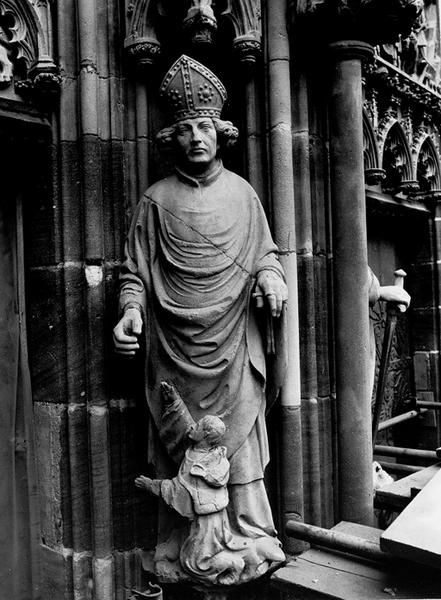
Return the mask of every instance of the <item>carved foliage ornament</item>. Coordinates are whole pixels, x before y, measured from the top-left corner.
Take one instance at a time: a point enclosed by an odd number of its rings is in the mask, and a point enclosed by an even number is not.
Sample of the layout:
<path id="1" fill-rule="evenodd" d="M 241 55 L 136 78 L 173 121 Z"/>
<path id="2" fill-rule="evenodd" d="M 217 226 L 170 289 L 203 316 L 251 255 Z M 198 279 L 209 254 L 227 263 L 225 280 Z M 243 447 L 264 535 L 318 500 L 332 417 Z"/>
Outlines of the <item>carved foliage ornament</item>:
<path id="1" fill-rule="evenodd" d="M 403 36 L 393 44 L 383 45 L 380 49 L 380 56 L 409 75 L 417 81 L 436 91 L 440 91 L 441 74 L 438 27 L 438 11 L 435 0 L 417 0 L 420 11 L 418 17 L 415 21 L 408 36 Z"/>
<path id="2" fill-rule="evenodd" d="M 0 80 L 3 86 L 8 85 L 15 79 L 17 92 L 32 89 L 38 93 L 58 91 L 61 82 L 52 55 L 52 34 L 50 8 L 50 3 L 46 0 L 0 0 Z"/>

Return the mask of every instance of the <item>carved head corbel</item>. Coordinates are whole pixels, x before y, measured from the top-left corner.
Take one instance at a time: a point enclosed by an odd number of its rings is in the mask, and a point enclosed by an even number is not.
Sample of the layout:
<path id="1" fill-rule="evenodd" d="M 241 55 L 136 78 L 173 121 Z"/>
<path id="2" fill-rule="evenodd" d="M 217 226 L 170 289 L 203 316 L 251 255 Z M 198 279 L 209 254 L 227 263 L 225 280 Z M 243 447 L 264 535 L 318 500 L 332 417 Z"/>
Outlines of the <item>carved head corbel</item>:
<path id="1" fill-rule="evenodd" d="M 192 4 L 188 11 L 183 23 L 183 28 L 186 35 L 192 45 L 199 48 L 203 48 L 212 45 L 214 40 L 214 36 L 217 30 L 217 23 L 214 12 L 211 6 L 211 0 L 192 0 Z"/>

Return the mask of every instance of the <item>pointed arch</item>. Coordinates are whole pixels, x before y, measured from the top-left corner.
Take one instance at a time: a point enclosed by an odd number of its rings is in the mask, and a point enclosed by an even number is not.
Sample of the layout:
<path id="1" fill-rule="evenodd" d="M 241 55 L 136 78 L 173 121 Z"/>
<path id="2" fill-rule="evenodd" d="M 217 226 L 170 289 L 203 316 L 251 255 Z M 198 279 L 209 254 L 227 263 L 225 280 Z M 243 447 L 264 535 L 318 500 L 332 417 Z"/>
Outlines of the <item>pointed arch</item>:
<path id="1" fill-rule="evenodd" d="M 367 113 L 364 109 L 363 114 L 363 152 L 364 160 L 365 180 L 368 185 L 373 185 L 377 184 L 384 178 L 385 174 L 383 170 L 380 166 L 378 146 L 374 130 Z"/>
<path id="2" fill-rule="evenodd" d="M 416 171 L 417 178 L 421 192 L 429 192 L 437 190 L 441 190 L 441 172 L 439 159 L 434 142 L 428 134 L 419 148 Z"/>
<path id="3" fill-rule="evenodd" d="M 412 157 L 406 135 L 400 123 L 396 120 L 390 127 L 384 139 L 384 144 L 382 149 L 381 164 L 385 172 L 385 178 L 383 186 L 385 191 L 394 191 L 401 190 L 408 191 L 417 188 L 416 178 L 412 167 Z"/>
<path id="4" fill-rule="evenodd" d="M 227 0 L 227 7 L 221 12 L 221 17 L 229 20 L 232 25 L 234 32 L 233 48 L 243 64 L 253 65 L 261 51 L 261 0 Z"/>
<path id="5" fill-rule="evenodd" d="M 260 42 L 261 34 L 261 4 L 260 0 L 227 0 L 227 7 L 222 11 L 221 16 L 229 19 L 233 25 L 236 37 L 245 36 L 253 37 Z"/>
<path id="6" fill-rule="evenodd" d="M 37 3 L 32 3 L 28 0 L 0 0 L 0 18 L 4 29 L 8 37 L 8 41 L 16 50 L 16 59 L 24 62 L 27 71 L 55 68 L 52 56 L 52 33 L 50 13 L 50 3 L 43 0 Z"/>
<path id="7" fill-rule="evenodd" d="M 128 36 L 126 37 L 143 38 L 150 36 L 153 30 L 152 23 L 152 13 L 157 7 L 157 2 L 154 0 L 139 0 L 134 3 L 133 10 L 130 21 Z"/>
<path id="8" fill-rule="evenodd" d="M 162 51 L 156 32 L 155 23 L 155 19 L 162 10 L 160 3 L 156 0 L 137 0 L 133 6 L 128 29 L 128 34 L 124 41 L 124 47 L 130 57 L 141 67 L 153 64 Z"/>

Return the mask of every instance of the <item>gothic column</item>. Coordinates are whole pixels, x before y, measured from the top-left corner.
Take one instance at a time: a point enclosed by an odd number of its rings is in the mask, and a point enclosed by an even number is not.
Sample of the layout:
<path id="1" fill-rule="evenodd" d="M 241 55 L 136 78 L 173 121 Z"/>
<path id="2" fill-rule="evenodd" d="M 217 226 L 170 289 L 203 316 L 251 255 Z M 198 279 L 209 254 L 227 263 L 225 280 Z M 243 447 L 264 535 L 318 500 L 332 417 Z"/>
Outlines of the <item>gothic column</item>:
<path id="1" fill-rule="evenodd" d="M 306 45 L 313 35 L 315 46 L 311 59 L 315 67 L 319 69 L 316 59 L 320 61 L 331 52 L 332 66 L 329 107 L 330 174 L 333 254 L 335 356 L 336 362 L 338 473 L 340 518 L 368 524 L 372 521 L 372 459 L 370 389 L 368 374 L 369 351 L 368 277 L 362 130 L 362 61 L 372 55 L 374 45 L 395 41 L 400 34 L 408 35 L 420 9 L 413 0 L 352 0 L 306 0 L 291 4 L 294 35 Z"/>
<path id="2" fill-rule="evenodd" d="M 374 52 L 371 45 L 358 41 L 339 41 L 331 44 L 333 67 L 329 121 L 330 125 L 330 154 L 334 260 L 336 356 L 339 474 L 340 515 L 342 520 L 371 524 L 373 503 L 372 478 L 371 398 L 369 376 L 369 330 L 367 242 L 363 155 L 361 63 Z"/>

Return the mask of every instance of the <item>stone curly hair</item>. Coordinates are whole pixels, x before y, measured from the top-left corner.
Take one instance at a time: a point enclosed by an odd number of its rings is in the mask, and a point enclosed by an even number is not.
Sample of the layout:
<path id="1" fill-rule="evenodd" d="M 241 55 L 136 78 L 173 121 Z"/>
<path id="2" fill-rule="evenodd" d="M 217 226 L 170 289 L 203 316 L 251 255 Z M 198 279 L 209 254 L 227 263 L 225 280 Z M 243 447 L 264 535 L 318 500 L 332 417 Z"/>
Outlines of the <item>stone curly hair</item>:
<path id="1" fill-rule="evenodd" d="M 236 142 L 238 138 L 238 130 L 231 122 L 212 117 L 212 120 L 217 133 L 220 149 L 232 147 Z M 176 123 L 159 131 L 156 137 L 156 140 L 159 147 L 164 150 L 169 150 L 173 149 L 174 145 L 176 128 L 178 124 Z"/>
<path id="2" fill-rule="evenodd" d="M 199 442 L 205 440 L 211 443 L 215 443 L 221 440 L 226 431 L 226 427 L 223 421 L 219 417 L 212 415 L 206 415 L 199 420 L 192 428 L 189 435 L 190 439 L 195 442 Z"/>

